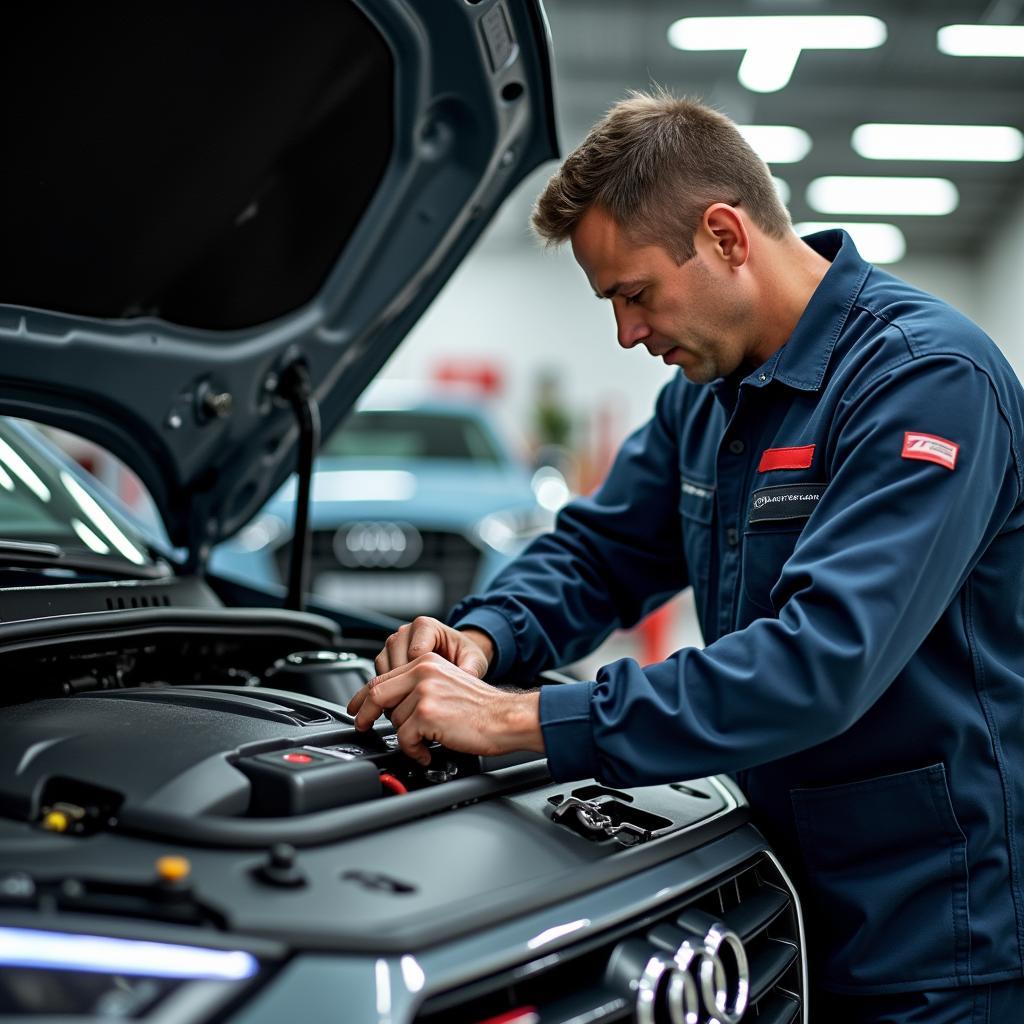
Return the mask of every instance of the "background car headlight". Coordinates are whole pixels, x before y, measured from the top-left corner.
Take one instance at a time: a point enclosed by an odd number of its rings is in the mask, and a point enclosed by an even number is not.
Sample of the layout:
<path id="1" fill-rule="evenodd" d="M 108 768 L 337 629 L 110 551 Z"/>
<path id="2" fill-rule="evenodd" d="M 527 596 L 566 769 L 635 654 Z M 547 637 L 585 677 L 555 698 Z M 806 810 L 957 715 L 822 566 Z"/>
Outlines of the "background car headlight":
<path id="1" fill-rule="evenodd" d="M 556 468 L 549 466 L 542 466 L 534 474 L 531 480 L 531 486 L 539 504 L 545 509 L 553 513 L 558 511 L 571 498 L 571 491 L 562 473 Z"/>
<path id="2" fill-rule="evenodd" d="M 241 531 L 235 539 L 234 543 L 237 548 L 246 552 L 256 552 L 272 544 L 287 531 L 288 527 L 280 517 L 274 515 L 266 514 L 259 517 Z"/>
<path id="3" fill-rule="evenodd" d="M 537 508 L 515 511 L 504 511 L 491 514 L 482 519 L 477 525 L 476 532 L 483 544 L 502 554 L 509 555 L 517 553 L 530 541 L 553 528 L 555 519 L 554 512 L 547 509 Z"/>

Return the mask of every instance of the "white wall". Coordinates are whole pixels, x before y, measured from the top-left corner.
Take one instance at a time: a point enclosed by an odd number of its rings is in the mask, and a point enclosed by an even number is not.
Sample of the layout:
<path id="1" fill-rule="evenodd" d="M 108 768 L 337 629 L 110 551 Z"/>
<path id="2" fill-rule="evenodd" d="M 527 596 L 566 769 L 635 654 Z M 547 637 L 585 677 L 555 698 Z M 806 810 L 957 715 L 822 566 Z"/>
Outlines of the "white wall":
<path id="1" fill-rule="evenodd" d="M 943 299 L 972 319 L 978 320 L 980 309 L 978 290 L 978 270 L 975 262 L 965 259 L 937 258 L 922 256 L 909 256 L 897 264 L 883 268 L 914 285 Z"/>
<path id="2" fill-rule="evenodd" d="M 987 251 L 978 262 L 979 307 L 975 319 L 998 343 L 1019 375 L 1024 377 L 1024 195 L 1008 213 Z"/>

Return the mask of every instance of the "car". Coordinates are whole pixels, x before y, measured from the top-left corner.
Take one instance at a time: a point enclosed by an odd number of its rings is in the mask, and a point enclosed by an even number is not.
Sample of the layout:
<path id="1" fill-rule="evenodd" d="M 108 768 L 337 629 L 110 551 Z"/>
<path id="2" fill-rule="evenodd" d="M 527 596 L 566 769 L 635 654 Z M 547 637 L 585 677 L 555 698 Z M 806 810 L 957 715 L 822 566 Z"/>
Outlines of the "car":
<path id="1" fill-rule="evenodd" d="M 548 34 L 538 0 L 271 0 L 262 4 L 21 5 L 5 17 L 4 173 L 0 187 L 0 352 L 0 435 L 0 1014 L 13 1020 L 357 1024 L 807 1020 L 806 951 L 798 896 L 732 779 L 716 777 L 627 790 L 553 782 L 543 756 L 480 758 L 433 746 L 428 768 L 406 758 L 387 719 L 359 733 L 344 704 L 368 680 L 391 623 L 365 608 L 331 606 L 310 593 L 305 548 L 318 437 L 331 436 L 518 181 L 556 153 Z M 244 529 L 295 470 L 294 555 L 282 594 L 211 571 L 211 551 Z M 76 433 L 124 460 L 151 493 L 166 535 L 146 532 L 20 420 Z M 553 671 L 523 685 L 564 681 Z"/>
<path id="2" fill-rule="evenodd" d="M 534 472 L 505 439 L 482 400 L 466 394 L 403 387 L 402 382 L 387 382 L 371 392 L 325 441 L 316 460 L 311 493 L 311 591 L 326 603 L 361 607 L 408 620 L 420 614 L 442 617 L 466 593 L 482 589 L 502 566 L 536 536 L 553 527 L 555 511 L 569 498 L 569 488 L 558 470 L 544 465 Z M 284 586 L 291 557 L 291 533 L 297 485 L 291 478 L 244 530 L 212 552 L 210 566 L 213 572 L 266 586 Z"/>

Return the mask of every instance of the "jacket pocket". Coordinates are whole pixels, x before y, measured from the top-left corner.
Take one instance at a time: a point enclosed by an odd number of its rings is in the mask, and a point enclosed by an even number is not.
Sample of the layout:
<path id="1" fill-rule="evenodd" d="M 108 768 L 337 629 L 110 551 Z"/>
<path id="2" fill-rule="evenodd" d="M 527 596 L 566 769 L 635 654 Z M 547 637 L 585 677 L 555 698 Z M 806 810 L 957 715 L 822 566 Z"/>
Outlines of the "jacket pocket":
<path id="1" fill-rule="evenodd" d="M 745 598 L 761 612 L 777 614 L 778 610 L 771 600 L 771 592 L 781 575 L 782 568 L 793 552 L 806 519 L 780 524 L 750 528 L 744 533 L 742 557 L 742 587 Z"/>
<path id="2" fill-rule="evenodd" d="M 969 973 L 968 880 L 965 837 L 956 820 L 949 795 L 945 766 L 938 765 L 846 785 L 790 791 L 799 841 L 809 880 L 809 941 L 822 949 L 824 985 L 841 991 L 892 990 L 927 984 L 965 984 Z"/>

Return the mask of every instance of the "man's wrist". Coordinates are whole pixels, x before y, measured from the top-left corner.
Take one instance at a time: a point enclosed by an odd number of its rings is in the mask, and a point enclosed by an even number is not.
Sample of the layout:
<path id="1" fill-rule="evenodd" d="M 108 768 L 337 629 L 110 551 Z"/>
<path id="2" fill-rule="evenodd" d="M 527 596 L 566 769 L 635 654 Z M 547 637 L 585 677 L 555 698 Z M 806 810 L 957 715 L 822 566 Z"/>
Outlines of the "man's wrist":
<path id="1" fill-rule="evenodd" d="M 544 738 L 540 723 L 539 703 L 540 697 L 539 689 L 507 695 L 502 724 L 501 739 L 503 747 L 508 751 L 526 750 L 545 754 Z"/>
<path id="2" fill-rule="evenodd" d="M 480 647 L 486 659 L 488 670 L 493 663 L 496 653 L 496 649 L 493 641 L 487 633 L 473 626 L 467 626 L 457 630 Z"/>

